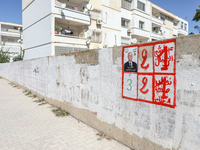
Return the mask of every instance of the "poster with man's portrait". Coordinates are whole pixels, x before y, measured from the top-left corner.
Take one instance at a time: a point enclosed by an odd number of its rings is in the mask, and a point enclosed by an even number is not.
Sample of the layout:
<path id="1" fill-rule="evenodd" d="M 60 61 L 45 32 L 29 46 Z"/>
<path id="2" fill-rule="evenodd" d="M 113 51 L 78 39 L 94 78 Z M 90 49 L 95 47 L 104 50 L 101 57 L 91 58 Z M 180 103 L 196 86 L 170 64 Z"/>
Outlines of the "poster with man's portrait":
<path id="1" fill-rule="evenodd" d="M 137 72 L 137 52 L 138 48 L 136 47 L 132 47 L 128 48 L 125 48 L 124 51 L 124 72 Z"/>

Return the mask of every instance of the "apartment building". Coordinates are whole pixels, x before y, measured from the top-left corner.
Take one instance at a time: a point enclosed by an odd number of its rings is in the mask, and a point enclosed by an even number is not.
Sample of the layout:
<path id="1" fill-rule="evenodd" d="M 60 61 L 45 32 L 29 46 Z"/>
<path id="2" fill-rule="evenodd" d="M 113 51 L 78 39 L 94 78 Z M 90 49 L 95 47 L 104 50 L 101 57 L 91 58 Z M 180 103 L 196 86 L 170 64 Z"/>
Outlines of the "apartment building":
<path id="1" fill-rule="evenodd" d="M 10 53 L 11 59 L 10 61 L 12 62 L 13 57 L 17 56 L 21 54 L 22 46 L 22 25 L 20 24 L 13 23 L 0 21 L 0 48 L 3 47 L 3 51 L 8 51 Z"/>
<path id="2" fill-rule="evenodd" d="M 29 59 L 48 56 L 58 55 L 71 52 L 92 49 L 125 45 L 172 38 L 179 36 L 188 35 L 188 22 L 147 0 L 22 0 L 23 18 L 23 38 L 24 36 L 23 44 L 25 51 L 24 59 Z"/>

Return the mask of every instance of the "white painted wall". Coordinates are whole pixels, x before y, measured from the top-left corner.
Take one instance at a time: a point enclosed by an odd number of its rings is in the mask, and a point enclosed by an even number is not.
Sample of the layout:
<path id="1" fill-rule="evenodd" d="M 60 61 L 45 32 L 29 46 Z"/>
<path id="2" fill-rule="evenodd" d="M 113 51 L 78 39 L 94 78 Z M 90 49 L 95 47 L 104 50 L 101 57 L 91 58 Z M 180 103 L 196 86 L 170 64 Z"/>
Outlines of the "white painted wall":
<path id="1" fill-rule="evenodd" d="M 40 47 L 40 46 L 50 44 L 53 40 L 52 36 L 54 36 L 54 31 L 52 34 L 51 17 L 51 5 L 52 5 L 51 1 L 47 0 L 34 0 L 23 12 L 23 39 L 24 37 L 23 43 L 24 49 L 28 52 L 25 52 L 24 59 L 24 60 L 29 59 L 37 57 L 35 56 L 42 57 L 47 56 L 52 53 L 52 49 L 47 46 Z"/>
<path id="2" fill-rule="evenodd" d="M 131 11 L 127 10 L 128 9 L 121 8 L 121 17 L 126 19 L 131 20 Z"/>
<path id="3" fill-rule="evenodd" d="M 100 121 L 108 123 L 128 132 L 130 135 L 135 134 L 142 138 L 146 138 L 151 141 L 166 148 L 172 149 L 172 147 L 175 149 L 180 148 L 180 150 L 192 149 L 195 150 L 200 148 L 200 139 L 199 135 L 200 121 L 199 116 L 200 112 L 199 105 L 199 91 L 200 87 L 198 81 L 198 75 L 200 72 L 195 66 L 200 62 L 192 56 L 183 54 L 177 66 L 177 105 L 176 109 L 169 108 L 146 103 L 122 99 L 122 74 L 121 57 L 113 61 L 113 48 L 108 48 L 99 50 L 99 64 L 95 65 L 90 65 L 77 63 L 73 55 L 71 56 L 48 57 L 37 59 L 5 64 L 0 64 L 0 75 L 9 79 L 9 80 L 17 82 L 31 89 L 36 91 L 42 95 L 51 98 L 56 99 L 60 101 L 69 103 L 75 107 L 85 109 L 97 113 L 97 117 Z M 38 68 L 39 73 L 34 72 L 34 68 Z"/>
<path id="4" fill-rule="evenodd" d="M 144 30 L 149 31 L 150 33 L 151 29 L 152 25 L 151 26 L 151 21 L 149 19 L 142 17 L 138 15 L 135 15 L 131 17 L 134 18 L 133 23 L 133 27 L 139 28 L 139 21 L 145 22 L 144 23 Z"/>
<path id="5" fill-rule="evenodd" d="M 22 15 L 23 19 L 22 18 L 23 26 L 23 30 L 27 30 L 25 29 L 30 26 L 31 25 L 32 25 L 38 21 L 51 13 L 51 1 L 49 0 L 34 0 L 28 8 L 23 11 Z"/>
<path id="6" fill-rule="evenodd" d="M 108 47 L 113 47 L 115 45 L 120 46 L 121 44 L 121 12 L 119 11 L 114 10 L 110 8 L 103 6 L 102 5 L 102 9 L 103 17 L 102 15 L 103 20 L 102 24 L 103 38 L 103 42 L 101 43 L 105 43 Z M 105 36 L 105 32 L 106 34 L 106 39 Z M 106 18 L 106 14 L 107 12 L 107 16 Z"/>
<path id="7" fill-rule="evenodd" d="M 25 51 L 24 58 L 23 60 L 38 58 L 43 57 L 50 56 L 54 55 L 51 50 L 52 50 L 52 45 L 50 44 L 46 44 L 48 45 L 40 46 L 35 48 L 29 49 Z"/>
<path id="8" fill-rule="evenodd" d="M 105 28 L 102 29 L 103 33 L 103 43 L 109 47 L 113 47 L 115 45 L 120 46 L 121 44 L 121 32 L 119 31 L 112 30 Z"/>
<path id="9" fill-rule="evenodd" d="M 29 4 L 30 6 L 31 2 L 35 1 L 33 0 L 22 0 L 22 10 L 23 10 L 28 7 Z"/>
<path id="10" fill-rule="evenodd" d="M 123 28 L 122 26 L 121 31 L 121 36 L 126 37 L 131 37 L 127 35 L 127 29 L 129 28 Z"/>
<path id="11" fill-rule="evenodd" d="M 109 7 L 109 0 L 102 0 L 102 5 L 104 5 L 108 7 Z"/>
<path id="12" fill-rule="evenodd" d="M 114 10 L 110 8 L 108 8 L 104 6 L 102 7 L 103 17 L 103 21 L 106 23 L 102 23 L 102 27 L 105 27 L 110 28 L 114 30 L 120 30 L 121 28 L 121 12 Z M 107 21 L 106 18 L 106 11 L 107 13 Z"/>
<path id="13" fill-rule="evenodd" d="M 51 16 L 49 16 L 40 21 L 35 24 L 27 29 L 28 30 L 24 30 L 23 34 L 24 42 L 23 40 L 24 47 L 25 49 L 29 49 L 33 47 L 49 43 L 51 42 L 51 36 L 54 36 L 54 33 L 51 32 Z"/>

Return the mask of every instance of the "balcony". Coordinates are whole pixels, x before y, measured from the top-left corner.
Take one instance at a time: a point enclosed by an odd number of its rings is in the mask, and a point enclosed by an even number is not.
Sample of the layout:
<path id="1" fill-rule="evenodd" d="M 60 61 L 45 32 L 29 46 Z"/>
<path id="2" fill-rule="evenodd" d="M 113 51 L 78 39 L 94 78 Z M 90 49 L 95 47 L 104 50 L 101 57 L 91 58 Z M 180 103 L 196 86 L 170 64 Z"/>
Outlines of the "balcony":
<path id="1" fill-rule="evenodd" d="M 150 36 L 150 32 L 146 30 L 138 28 L 134 27 L 136 28 L 132 28 L 131 31 L 131 35 L 134 36 L 138 36 L 146 38 L 149 38 Z"/>
<path id="2" fill-rule="evenodd" d="M 63 44 L 78 45 L 82 46 L 86 46 L 86 38 L 75 36 L 65 35 L 55 34 L 55 38 L 54 36 L 55 43 Z"/>
<path id="3" fill-rule="evenodd" d="M 3 47 L 3 48 L 4 51 L 8 51 L 10 53 L 20 53 L 20 44 L 18 43 L 14 44 L 16 43 L 6 43 Z M 2 42 L 2 44 L 3 44 L 3 43 Z"/>
<path id="4" fill-rule="evenodd" d="M 139 44 L 140 43 L 144 43 L 148 41 L 150 37 L 150 32 L 146 30 L 134 27 L 134 28 L 131 29 L 131 36 L 132 38 L 136 38 Z"/>
<path id="5" fill-rule="evenodd" d="M 18 30 L 6 28 L 2 28 L 1 31 L 1 35 L 4 36 L 18 37 L 20 37 L 20 32 Z"/>
<path id="6" fill-rule="evenodd" d="M 1 43 L 2 45 L 5 44 L 5 46 L 20 46 L 20 43 L 14 42 L 2 41 Z"/>
<path id="7" fill-rule="evenodd" d="M 73 22 L 70 22 L 62 19 L 56 18 L 55 21 L 55 34 L 54 39 L 55 43 L 65 44 L 80 45 L 86 45 L 86 31 L 88 29 L 84 26 L 76 26 L 78 25 Z"/>
<path id="8" fill-rule="evenodd" d="M 152 21 L 154 24 L 163 25 L 164 23 L 163 24 L 164 21 L 160 19 L 158 18 L 160 17 L 152 16 Z"/>
<path id="9" fill-rule="evenodd" d="M 158 32 L 156 31 L 152 31 L 151 37 L 155 39 L 163 39 L 164 37 L 163 36 L 163 32 L 162 34 L 159 30 Z"/>
<path id="10" fill-rule="evenodd" d="M 89 15 L 84 6 L 85 6 L 85 2 L 83 6 L 83 4 L 67 3 L 69 2 L 64 3 L 60 2 L 57 0 L 55 0 L 55 5 L 54 9 L 55 17 L 58 18 L 66 20 L 72 22 L 76 25 L 90 25 L 90 19 Z M 64 8 L 63 9 L 62 4 L 66 4 L 66 7 Z M 76 2 L 75 0 L 74 2 Z"/>
<path id="11" fill-rule="evenodd" d="M 183 36 L 188 35 L 188 32 L 185 30 L 181 28 L 178 28 L 177 30 L 178 36 Z"/>

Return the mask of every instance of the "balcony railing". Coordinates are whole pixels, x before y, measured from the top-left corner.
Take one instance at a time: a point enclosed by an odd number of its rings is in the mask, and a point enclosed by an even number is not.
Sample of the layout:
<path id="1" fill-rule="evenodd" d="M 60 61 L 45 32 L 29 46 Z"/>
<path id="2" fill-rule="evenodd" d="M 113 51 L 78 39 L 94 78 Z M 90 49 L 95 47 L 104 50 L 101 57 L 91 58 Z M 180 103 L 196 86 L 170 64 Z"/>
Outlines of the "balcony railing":
<path id="1" fill-rule="evenodd" d="M 8 32 L 19 33 L 20 33 L 20 31 L 15 29 L 3 28 L 2 27 L 2 31 Z"/>
<path id="2" fill-rule="evenodd" d="M 20 44 L 18 42 L 14 42 L 2 41 L 1 44 L 4 45 L 2 44 L 9 45 L 15 45 L 19 46 Z"/>
<path id="3" fill-rule="evenodd" d="M 162 35 L 164 34 L 160 31 L 152 31 L 152 33 L 159 35 L 163 36 Z"/>
<path id="4" fill-rule="evenodd" d="M 81 8 L 77 6 L 79 5 L 71 4 L 66 4 L 66 8 L 65 6 L 64 10 L 65 8 L 73 10 L 80 12 L 82 12 L 86 13 L 86 9 L 82 7 Z M 66 3 L 59 2 L 61 1 L 55 0 L 55 6 L 62 7 L 63 3 L 64 5 Z"/>
<path id="5" fill-rule="evenodd" d="M 163 22 L 165 21 L 161 19 L 157 16 L 152 16 L 152 21 L 157 22 L 161 24 L 165 23 Z"/>
<path id="6" fill-rule="evenodd" d="M 134 27 L 134 28 L 131 29 L 131 35 L 135 35 L 140 36 L 145 38 L 149 38 L 150 36 L 150 31 L 149 31 L 142 29 Z"/>
<path id="7" fill-rule="evenodd" d="M 55 18 L 60 18 L 58 19 L 66 20 L 65 23 L 62 24 L 67 24 L 67 20 L 69 20 L 69 21 L 74 23 L 74 27 L 75 26 L 90 25 L 90 17 L 88 13 L 85 13 L 77 10 L 73 10 L 68 8 L 64 8 L 63 10 L 63 8 L 59 6 L 55 6 L 54 10 L 55 16 Z"/>
<path id="8" fill-rule="evenodd" d="M 76 36 L 78 35 L 68 34 L 62 34 L 58 33 L 56 34 L 55 32 L 55 36 L 58 36 L 72 38 L 83 39 L 87 39 L 86 38 L 84 35 L 80 35 Z"/>
<path id="9" fill-rule="evenodd" d="M 55 42 L 55 43 L 66 44 L 78 45 L 82 45 L 86 46 L 86 38 L 84 38 L 76 36 L 62 35 L 57 34 L 57 36 L 56 34 L 54 38 Z"/>
<path id="10" fill-rule="evenodd" d="M 69 30 L 62 28 L 62 30 L 60 31 L 55 30 L 55 35 L 58 36 L 56 35 L 60 36 L 58 35 L 62 36 L 67 37 L 71 38 L 69 37 L 74 38 L 87 38 L 85 36 L 85 32 L 82 30 L 71 30 L 67 29 Z"/>

